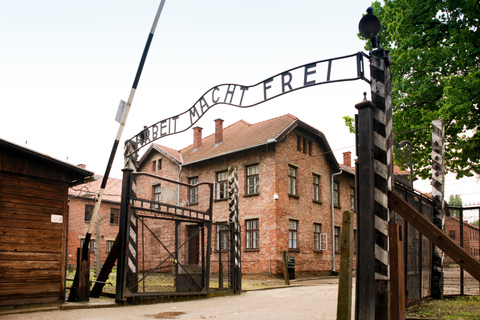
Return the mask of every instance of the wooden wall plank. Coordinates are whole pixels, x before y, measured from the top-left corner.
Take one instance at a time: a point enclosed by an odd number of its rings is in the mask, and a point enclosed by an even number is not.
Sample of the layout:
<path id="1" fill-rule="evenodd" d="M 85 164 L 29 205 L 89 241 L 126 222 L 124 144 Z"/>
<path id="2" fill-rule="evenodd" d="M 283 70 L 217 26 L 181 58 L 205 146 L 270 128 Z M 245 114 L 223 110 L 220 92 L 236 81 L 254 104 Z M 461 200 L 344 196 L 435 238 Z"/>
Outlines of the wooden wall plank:
<path id="1" fill-rule="evenodd" d="M 58 208 L 44 207 L 36 205 L 32 203 L 13 203 L 0 201 L 0 211 L 10 212 L 17 213 L 36 214 L 41 215 L 50 215 L 52 214 L 63 215 L 63 208 Z"/>
<path id="2" fill-rule="evenodd" d="M 5 236 L 0 235 L 0 243 L 22 244 L 28 244 L 49 245 L 56 245 L 61 246 L 61 243 L 62 239 L 57 237 L 57 238 L 53 237 L 49 238 L 41 238 L 27 237 Z"/>
<path id="3" fill-rule="evenodd" d="M 63 302 L 63 298 L 53 295 L 55 296 L 47 297 L 35 298 L 31 298 L 25 299 L 27 298 L 15 299 L 5 299 L 0 300 L 0 306 L 22 305 L 33 304 L 40 304 L 55 303 L 59 303 Z"/>
<path id="4" fill-rule="evenodd" d="M 4 260 L 3 261 L 7 260 L 26 261 L 60 261 L 60 260 L 62 256 L 61 254 L 50 253 L 28 252 L 24 253 L 20 252 L 4 252 L 0 251 L 0 260 Z"/>
<path id="5" fill-rule="evenodd" d="M 5 227 L 23 229 L 49 230 L 59 232 L 58 236 L 61 236 L 61 232 L 63 228 L 62 224 L 52 223 L 51 222 L 47 223 L 31 221 L 12 220 L 6 219 L 0 219 L 0 226 Z"/>
<path id="6" fill-rule="evenodd" d="M 28 213 L 22 213 L 9 211 L 5 211 L 0 209 L 0 219 L 17 220 L 33 221 L 50 223 L 51 221 L 51 214 L 49 213 L 44 214 Z"/>
<path id="7" fill-rule="evenodd" d="M 30 270 L 37 269 L 35 270 L 43 269 L 47 269 L 58 270 L 58 274 L 60 269 L 61 263 L 60 261 L 22 261 L 6 260 L 4 261 L 0 261 L 0 269 L 5 269 L 20 270 L 25 269 Z"/>
<path id="8" fill-rule="evenodd" d="M 17 270 L 8 269 L 6 270 L 0 270 L 0 277 L 7 278 L 25 278 L 46 277 L 50 276 L 52 277 L 61 276 L 61 272 L 59 270 L 43 269 Z"/>
<path id="9" fill-rule="evenodd" d="M 19 175 L 7 174 L 4 173 L 1 175 L 2 179 L 2 185 L 0 188 L 4 187 L 15 188 L 21 188 L 22 190 L 21 194 L 23 194 L 25 190 L 28 190 L 28 193 L 32 192 L 40 197 L 45 197 L 45 194 L 51 194 L 53 197 L 53 199 L 62 199 L 61 195 L 64 191 L 65 187 L 65 183 L 49 180 L 40 179 L 33 177 L 28 177 Z"/>
<path id="10" fill-rule="evenodd" d="M 2 243 L 1 248 L 2 251 L 23 252 L 34 252 L 57 253 L 61 253 L 61 246 L 57 245 L 53 245 L 33 244 L 19 244 L 13 243 L 15 244 L 7 243 Z"/>
<path id="11" fill-rule="evenodd" d="M 21 204 L 28 204 L 33 206 L 31 207 L 38 207 L 59 208 L 63 208 L 63 203 L 59 200 L 55 200 L 39 198 L 31 197 L 27 197 L 23 195 L 14 194 L 10 194 L 0 193 L 0 202 L 12 203 Z"/>
<path id="12" fill-rule="evenodd" d="M 59 235 L 59 230 L 44 230 L 26 229 L 7 227 L 2 227 L 4 226 L 0 227 L 0 235 L 9 236 L 19 236 L 26 237 L 30 236 L 39 238 L 40 237 L 58 237 Z"/>

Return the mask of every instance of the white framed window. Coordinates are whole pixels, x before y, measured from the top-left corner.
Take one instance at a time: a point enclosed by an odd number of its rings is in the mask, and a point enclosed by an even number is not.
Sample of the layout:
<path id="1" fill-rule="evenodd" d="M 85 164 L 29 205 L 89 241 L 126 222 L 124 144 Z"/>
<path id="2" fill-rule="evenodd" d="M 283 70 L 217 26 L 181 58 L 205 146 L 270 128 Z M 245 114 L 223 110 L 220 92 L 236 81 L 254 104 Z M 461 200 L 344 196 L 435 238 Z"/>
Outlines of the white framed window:
<path id="1" fill-rule="evenodd" d="M 340 252 L 340 227 L 334 227 L 334 243 L 335 247 L 334 249 L 336 253 Z"/>
<path id="2" fill-rule="evenodd" d="M 258 194 L 259 192 L 259 166 L 257 165 L 252 165 L 254 166 L 250 166 L 246 167 L 247 175 L 247 181 L 246 185 L 247 187 L 246 194 L 250 195 L 251 194 Z"/>
<path id="3" fill-rule="evenodd" d="M 313 174 L 313 200 L 316 201 L 320 201 L 320 176 L 315 174 Z"/>
<path id="4" fill-rule="evenodd" d="M 222 250 L 223 251 L 227 250 L 229 245 L 228 239 L 229 233 L 229 229 L 227 225 L 217 225 L 216 228 L 216 245 L 215 249 L 218 251 Z"/>
<path id="5" fill-rule="evenodd" d="M 196 187 L 190 187 L 189 190 L 189 200 L 190 204 L 193 204 L 198 203 L 198 186 Z M 198 177 L 191 177 L 193 178 L 189 178 L 189 184 L 193 185 L 198 183 Z"/>
<path id="6" fill-rule="evenodd" d="M 334 206 L 340 207 L 339 192 L 339 184 L 338 182 L 334 182 L 333 185 L 333 194 L 334 200 L 333 198 L 334 204 Z"/>
<path id="7" fill-rule="evenodd" d="M 114 242 L 115 241 L 109 240 L 107 240 L 106 243 L 106 251 L 108 254 L 111 250 L 113 246 Z"/>
<path id="8" fill-rule="evenodd" d="M 161 199 L 161 185 L 159 184 L 153 186 L 153 198 L 154 202 L 159 203 L 160 203 Z M 156 208 L 160 207 L 156 203 L 154 207 Z"/>
<path id="9" fill-rule="evenodd" d="M 353 211 L 355 211 L 355 188 L 351 187 L 350 188 L 350 209 Z"/>
<path id="10" fill-rule="evenodd" d="M 222 172 L 216 173 L 215 194 L 215 198 L 218 200 L 223 199 L 227 199 L 228 197 L 228 174 L 227 170 Z"/>
<path id="11" fill-rule="evenodd" d="M 120 209 L 116 208 L 111 208 L 110 213 L 110 224 L 113 225 L 119 225 L 119 221 Z"/>
<path id="12" fill-rule="evenodd" d="M 297 168 L 289 165 L 288 168 L 288 193 L 291 195 L 297 195 Z"/>
<path id="13" fill-rule="evenodd" d="M 315 223 L 314 226 L 314 250 L 317 251 L 323 251 L 327 249 L 327 243 L 328 245 L 327 238 L 327 233 L 322 233 L 322 225 L 320 224 Z"/>
<path id="14" fill-rule="evenodd" d="M 251 220 L 247 220 L 245 221 L 246 227 L 246 249 L 259 249 L 259 220 L 257 219 L 253 219 Z"/>
<path id="15" fill-rule="evenodd" d="M 296 220 L 289 220 L 289 242 L 288 240 L 289 245 L 289 249 L 298 249 L 298 221 Z"/>
<path id="16" fill-rule="evenodd" d="M 91 239 L 90 238 L 89 245 L 89 249 L 90 253 L 94 253 L 96 249 L 96 247 L 95 240 Z M 83 238 L 81 239 L 80 240 L 80 248 L 83 248 L 83 246 L 85 239 Z"/>

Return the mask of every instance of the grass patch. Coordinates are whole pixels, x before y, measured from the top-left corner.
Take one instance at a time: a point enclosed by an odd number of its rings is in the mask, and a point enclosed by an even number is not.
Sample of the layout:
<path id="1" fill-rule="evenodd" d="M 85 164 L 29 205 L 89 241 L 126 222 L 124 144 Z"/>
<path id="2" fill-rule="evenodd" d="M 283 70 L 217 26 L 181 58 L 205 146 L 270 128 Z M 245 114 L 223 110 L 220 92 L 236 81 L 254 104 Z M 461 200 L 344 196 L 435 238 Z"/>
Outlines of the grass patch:
<path id="1" fill-rule="evenodd" d="M 460 320 L 476 320 L 480 318 L 480 296 L 461 296 L 463 297 L 446 298 L 442 300 L 438 300 L 428 299 L 420 302 L 407 308 L 407 319 L 437 319 Z"/>

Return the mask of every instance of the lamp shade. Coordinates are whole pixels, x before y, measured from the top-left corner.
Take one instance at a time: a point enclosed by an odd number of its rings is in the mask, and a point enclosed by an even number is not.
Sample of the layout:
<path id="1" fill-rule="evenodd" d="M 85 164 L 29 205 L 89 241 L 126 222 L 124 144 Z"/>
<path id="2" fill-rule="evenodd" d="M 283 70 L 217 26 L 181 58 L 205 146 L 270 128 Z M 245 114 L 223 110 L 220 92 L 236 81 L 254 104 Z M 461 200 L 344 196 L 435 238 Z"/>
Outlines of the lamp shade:
<path id="1" fill-rule="evenodd" d="M 367 10 L 367 15 L 363 16 L 359 23 L 359 31 L 362 36 L 367 39 L 371 39 L 375 37 L 378 33 L 380 31 L 381 25 L 380 20 L 374 15 L 373 14 L 373 8 L 369 7 Z"/>

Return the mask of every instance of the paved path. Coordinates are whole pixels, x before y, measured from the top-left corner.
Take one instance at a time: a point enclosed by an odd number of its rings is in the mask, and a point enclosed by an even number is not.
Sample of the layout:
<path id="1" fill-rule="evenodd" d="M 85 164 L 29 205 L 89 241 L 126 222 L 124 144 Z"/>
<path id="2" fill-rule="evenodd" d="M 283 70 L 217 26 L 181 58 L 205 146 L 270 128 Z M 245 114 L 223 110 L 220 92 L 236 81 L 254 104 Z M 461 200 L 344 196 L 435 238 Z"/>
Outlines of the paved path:
<path id="1" fill-rule="evenodd" d="M 20 319 L 71 320 L 88 319 L 116 320 L 155 319 L 177 319 L 181 320 L 192 319 L 258 319 L 262 320 L 297 319 L 336 319 L 337 281 L 330 279 L 295 282 L 291 287 L 249 291 L 236 296 L 231 295 L 190 301 L 163 303 L 147 305 L 105 308 L 47 311 L 24 314 L 4 315 L 1 319 L 15 320 Z"/>

